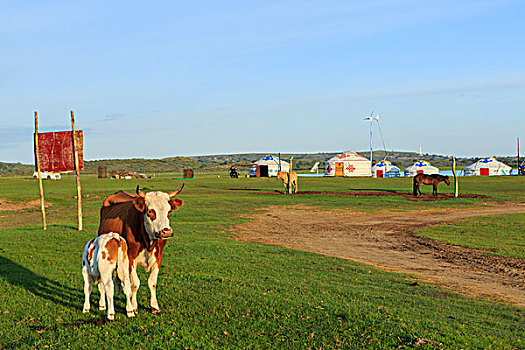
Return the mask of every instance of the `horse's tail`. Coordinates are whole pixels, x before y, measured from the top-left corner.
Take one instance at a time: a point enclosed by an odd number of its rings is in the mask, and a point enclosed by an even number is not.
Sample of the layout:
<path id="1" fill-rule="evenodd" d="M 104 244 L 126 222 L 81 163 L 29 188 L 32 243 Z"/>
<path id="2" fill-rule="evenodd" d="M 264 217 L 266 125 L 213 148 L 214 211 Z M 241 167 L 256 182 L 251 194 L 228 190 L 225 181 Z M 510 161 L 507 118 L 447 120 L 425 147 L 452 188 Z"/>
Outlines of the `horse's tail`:
<path id="1" fill-rule="evenodd" d="M 413 195 L 416 196 L 417 196 L 418 192 L 417 194 L 417 183 L 418 183 L 416 179 L 416 176 L 414 176 L 413 181 Z"/>

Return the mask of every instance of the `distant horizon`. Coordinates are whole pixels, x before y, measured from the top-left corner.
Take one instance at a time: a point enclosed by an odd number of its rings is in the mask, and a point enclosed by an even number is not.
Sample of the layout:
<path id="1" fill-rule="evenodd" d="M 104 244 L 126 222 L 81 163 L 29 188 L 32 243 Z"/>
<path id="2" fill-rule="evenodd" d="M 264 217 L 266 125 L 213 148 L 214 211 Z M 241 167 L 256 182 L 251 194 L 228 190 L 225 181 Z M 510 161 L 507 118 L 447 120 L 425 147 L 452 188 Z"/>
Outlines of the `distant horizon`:
<path id="1" fill-rule="evenodd" d="M 293 155 L 302 154 L 306 155 L 323 154 L 337 154 L 352 151 L 358 153 L 369 153 L 370 150 L 355 151 L 351 150 L 346 150 L 344 151 L 337 151 L 329 152 L 331 151 L 311 152 L 253 152 L 231 153 L 202 154 L 190 155 L 175 155 L 163 157 L 142 157 L 114 158 L 88 159 L 84 158 L 84 161 L 92 162 L 99 161 L 144 159 L 147 160 L 159 160 L 180 157 L 188 158 L 195 157 L 205 157 L 234 155 L 265 154 L 278 155 L 278 153 L 285 154 L 295 154 Z M 508 158 L 517 157 L 517 154 L 513 155 L 496 155 L 474 156 L 461 156 L 432 153 L 427 153 L 423 152 L 423 156 L 433 156 L 450 157 L 454 156 L 459 159 L 480 159 L 488 157 L 501 158 Z M 5 163 L 28 165 L 34 165 L 34 162 L 28 163 L 14 161 L 6 161 L 0 160 L 0 162 Z M 417 155 L 420 152 L 410 151 L 406 151 L 392 150 L 387 152 L 406 153 L 413 153 Z M 525 152 L 523 156 L 520 152 L 520 160 L 525 161 Z M 374 154 L 377 152 L 385 152 L 382 150 L 373 150 Z"/>

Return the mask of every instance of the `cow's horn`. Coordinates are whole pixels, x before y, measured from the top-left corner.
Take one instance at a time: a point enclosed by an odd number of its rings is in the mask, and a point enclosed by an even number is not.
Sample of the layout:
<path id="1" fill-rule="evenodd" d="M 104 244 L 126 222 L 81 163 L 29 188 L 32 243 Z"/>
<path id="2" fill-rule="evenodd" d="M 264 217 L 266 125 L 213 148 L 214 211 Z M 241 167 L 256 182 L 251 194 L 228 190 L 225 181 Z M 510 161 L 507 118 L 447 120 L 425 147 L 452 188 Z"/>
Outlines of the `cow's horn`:
<path id="1" fill-rule="evenodd" d="M 145 193 L 141 191 L 140 192 L 139 185 L 137 185 L 136 190 L 137 195 L 143 198 L 145 198 Z"/>
<path id="2" fill-rule="evenodd" d="M 181 187 L 177 190 L 173 192 L 168 192 L 169 197 L 173 197 L 180 193 L 184 187 L 185 183 L 183 183 Z"/>

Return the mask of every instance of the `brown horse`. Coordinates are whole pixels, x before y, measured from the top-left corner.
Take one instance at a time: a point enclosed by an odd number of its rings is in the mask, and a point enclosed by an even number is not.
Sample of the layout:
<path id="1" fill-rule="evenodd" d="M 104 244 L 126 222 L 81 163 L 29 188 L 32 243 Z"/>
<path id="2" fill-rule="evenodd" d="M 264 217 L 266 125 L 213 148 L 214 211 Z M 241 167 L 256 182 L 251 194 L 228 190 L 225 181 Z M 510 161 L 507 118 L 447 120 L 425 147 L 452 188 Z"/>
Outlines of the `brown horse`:
<path id="1" fill-rule="evenodd" d="M 421 196 L 420 186 L 422 183 L 426 185 L 433 185 L 433 196 L 437 198 L 437 186 L 440 182 L 444 182 L 448 185 L 450 185 L 449 177 L 445 175 L 433 174 L 429 175 L 421 173 L 414 176 L 413 183 L 413 195 L 416 196 Z"/>
<path id="2" fill-rule="evenodd" d="M 291 173 L 285 172 L 279 170 L 277 174 L 277 179 L 282 179 L 285 189 L 285 193 L 289 194 L 296 193 L 297 193 L 297 177 L 298 179 L 297 173 L 296 173 L 292 171 Z"/>

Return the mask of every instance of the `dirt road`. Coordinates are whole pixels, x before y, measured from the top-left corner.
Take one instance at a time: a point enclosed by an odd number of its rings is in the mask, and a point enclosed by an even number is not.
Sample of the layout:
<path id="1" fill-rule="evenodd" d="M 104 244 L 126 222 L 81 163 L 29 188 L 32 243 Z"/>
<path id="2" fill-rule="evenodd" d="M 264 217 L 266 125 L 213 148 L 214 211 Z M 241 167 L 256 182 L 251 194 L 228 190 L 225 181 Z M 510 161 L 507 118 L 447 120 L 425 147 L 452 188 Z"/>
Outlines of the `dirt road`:
<path id="1" fill-rule="evenodd" d="M 273 244 L 320 253 L 325 255 L 349 259 L 398 272 L 414 274 L 426 281 L 439 284 L 467 295 L 482 295 L 520 305 L 525 307 L 525 259 L 499 257 L 487 254 L 482 250 L 472 249 L 437 243 L 429 239 L 417 237 L 412 234 L 416 229 L 431 225 L 478 216 L 525 213 L 525 203 L 497 203 L 493 202 L 480 209 L 470 210 L 449 210 L 433 211 L 432 215 L 427 215 L 422 211 L 370 214 L 351 212 L 330 212 L 303 206 L 285 207 L 275 206 L 253 216 L 255 220 L 237 227 L 235 239 Z"/>

